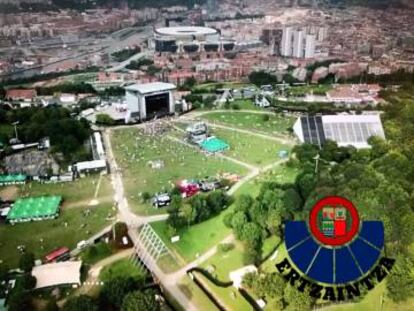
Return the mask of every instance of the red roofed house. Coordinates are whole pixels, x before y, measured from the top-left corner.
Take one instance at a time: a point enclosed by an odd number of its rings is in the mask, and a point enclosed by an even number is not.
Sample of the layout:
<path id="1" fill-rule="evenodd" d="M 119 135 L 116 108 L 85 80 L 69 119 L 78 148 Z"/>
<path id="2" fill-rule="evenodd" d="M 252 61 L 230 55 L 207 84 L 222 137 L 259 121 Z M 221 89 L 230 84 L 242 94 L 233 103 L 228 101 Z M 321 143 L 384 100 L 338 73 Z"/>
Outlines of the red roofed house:
<path id="1" fill-rule="evenodd" d="M 14 101 L 22 101 L 28 103 L 33 101 L 37 95 L 37 93 L 35 89 L 8 89 L 6 95 L 6 99 Z"/>

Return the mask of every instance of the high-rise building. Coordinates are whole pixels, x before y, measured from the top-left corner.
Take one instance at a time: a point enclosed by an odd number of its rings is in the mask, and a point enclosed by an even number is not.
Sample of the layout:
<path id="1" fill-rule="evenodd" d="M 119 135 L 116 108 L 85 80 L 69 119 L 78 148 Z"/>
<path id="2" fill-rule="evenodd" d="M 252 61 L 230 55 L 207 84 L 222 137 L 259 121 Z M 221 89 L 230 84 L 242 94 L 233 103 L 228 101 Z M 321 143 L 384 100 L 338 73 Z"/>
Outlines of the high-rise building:
<path id="1" fill-rule="evenodd" d="M 304 58 L 314 58 L 315 56 L 315 36 L 313 35 L 306 35 L 305 43 Z"/>
<path id="2" fill-rule="evenodd" d="M 280 54 L 285 57 L 304 58 L 311 58 L 315 57 L 315 53 L 316 39 L 315 35 L 308 34 L 307 29 L 299 29 L 291 27 L 284 28 L 281 42 L 280 47 Z"/>
<path id="3" fill-rule="evenodd" d="M 280 52 L 282 56 L 292 56 L 293 52 L 292 50 L 293 44 L 293 30 L 291 27 L 287 27 L 283 29 L 282 40 L 280 47 L 281 47 Z"/>
<path id="4" fill-rule="evenodd" d="M 210 14 L 214 14 L 216 13 L 218 9 L 217 0 L 209 0 L 207 1 L 207 5 L 208 13 Z"/>

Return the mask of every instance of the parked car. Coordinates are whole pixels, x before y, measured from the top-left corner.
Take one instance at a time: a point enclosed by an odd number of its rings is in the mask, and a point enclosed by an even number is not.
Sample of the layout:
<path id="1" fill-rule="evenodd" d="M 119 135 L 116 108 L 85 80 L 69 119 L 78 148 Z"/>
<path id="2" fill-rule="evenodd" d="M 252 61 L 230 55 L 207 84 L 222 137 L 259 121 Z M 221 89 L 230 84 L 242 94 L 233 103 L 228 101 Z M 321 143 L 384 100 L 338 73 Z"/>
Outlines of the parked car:
<path id="1" fill-rule="evenodd" d="M 156 194 L 152 201 L 153 206 L 158 207 L 156 208 L 167 206 L 169 206 L 171 202 L 171 198 L 170 194 L 166 193 L 158 193 L 160 194 Z"/>

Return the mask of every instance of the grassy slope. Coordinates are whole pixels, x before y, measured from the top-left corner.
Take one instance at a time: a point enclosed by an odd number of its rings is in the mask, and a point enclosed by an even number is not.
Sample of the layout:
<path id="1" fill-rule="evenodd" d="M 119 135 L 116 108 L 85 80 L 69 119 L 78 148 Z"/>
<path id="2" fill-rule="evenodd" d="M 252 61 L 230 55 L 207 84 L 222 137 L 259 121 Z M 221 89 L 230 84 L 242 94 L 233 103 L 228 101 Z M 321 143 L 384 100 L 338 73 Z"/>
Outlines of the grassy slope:
<path id="1" fill-rule="evenodd" d="M 225 160 L 212 157 L 207 157 L 195 149 L 174 142 L 167 138 L 159 137 L 153 138 L 142 135 L 137 129 L 124 129 L 113 132 L 113 146 L 118 163 L 122 167 L 123 171 L 124 184 L 129 201 L 137 213 L 145 215 L 166 212 L 163 210 L 157 210 L 146 204 L 142 204 L 138 193 L 146 192 L 155 193 L 172 187 L 175 182 L 181 179 L 185 179 L 198 178 L 208 176 L 215 176 L 217 173 L 224 172 L 243 174 L 247 171 L 238 165 Z M 162 169 L 156 170 L 150 168 L 148 164 L 149 160 L 163 160 L 165 165 Z"/>
<path id="2" fill-rule="evenodd" d="M 225 141 L 230 145 L 230 149 L 225 152 L 226 155 L 254 165 L 266 165 L 279 160 L 278 152 L 282 150 L 291 150 L 290 146 L 279 144 L 272 140 L 228 130 L 216 128 L 212 130 L 212 134 Z"/>
<path id="3" fill-rule="evenodd" d="M 57 219 L 11 225 L 0 225 L 0 235 L 2 238 L 0 242 L 0 258 L 11 267 L 16 267 L 21 253 L 17 250 L 17 245 L 25 245 L 27 250 L 35 253 L 36 257 L 40 258 L 49 252 L 58 247 L 66 246 L 70 248 L 75 247 L 78 242 L 87 238 L 97 232 L 113 221 L 107 219 L 108 216 L 114 216 L 115 213 L 112 208 L 112 197 L 110 189 L 109 177 L 103 177 L 97 199 L 101 202 L 96 206 L 87 206 L 88 202 L 94 198 L 95 191 L 99 176 L 91 176 L 84 179 L 78 180 L 72 183 L 52 184 L 47 184 L 31 183 L 20 187 L 19 192 L 21 196 L 26 195 L 34 196 L 43 195 L 62 195 L 64 200 L 60 215 Z M 88 217 L 83 214 L 86 208 L 91 211 Z M 39 239 L 43 239 L 42 244 Z"/>
<path id="4" fill-rule="evenodd" d="M 284 117 L 280 114 L 274 115 L 269 115 L 270 119 L 268 121 L 264 121 L 264 117 L 263 114 L 257 114 L 246 112 L 214 112 L 203 115 L 202 118 L 206 119 L 206 120 L 244 129 L 250 129 L 266 133 L 275 134 L 288 134 L 288 129 L 294 124 L 294 119 L 290 117 Z"/>
<path id="5" fill-rule="evenodd" d="M 120 277 L 130 277 L 139 279 L 146 276 L 145 270 L 143 270 L 139 267 L 134 264 L 129 258 L 125 258 L 119 260 L 108 266 L 105 266 L 101 271 L 99 275 L 100 280 L 106 282 L 104 281 L 109 281 L 115 278 Z"/>

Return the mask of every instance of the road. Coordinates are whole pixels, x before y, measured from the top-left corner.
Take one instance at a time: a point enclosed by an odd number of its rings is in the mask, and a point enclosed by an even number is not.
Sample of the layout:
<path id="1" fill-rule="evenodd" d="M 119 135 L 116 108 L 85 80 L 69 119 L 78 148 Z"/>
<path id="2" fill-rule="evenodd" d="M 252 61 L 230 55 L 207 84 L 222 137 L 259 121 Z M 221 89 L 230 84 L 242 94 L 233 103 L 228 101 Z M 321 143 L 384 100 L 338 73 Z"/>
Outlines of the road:
<path id="1" fill-rule="evenodd" d="M 136 54 L 124 61 L 115 66 L 110 68 L 105 71 L 109 72 L 113 72 L 121 70 L 125 68 L 131 61 L 135 61 L 141 58 L 143 58 L 147 57 L 151 55 L 151 52 L 149 51 L 145 51 Z"/>

